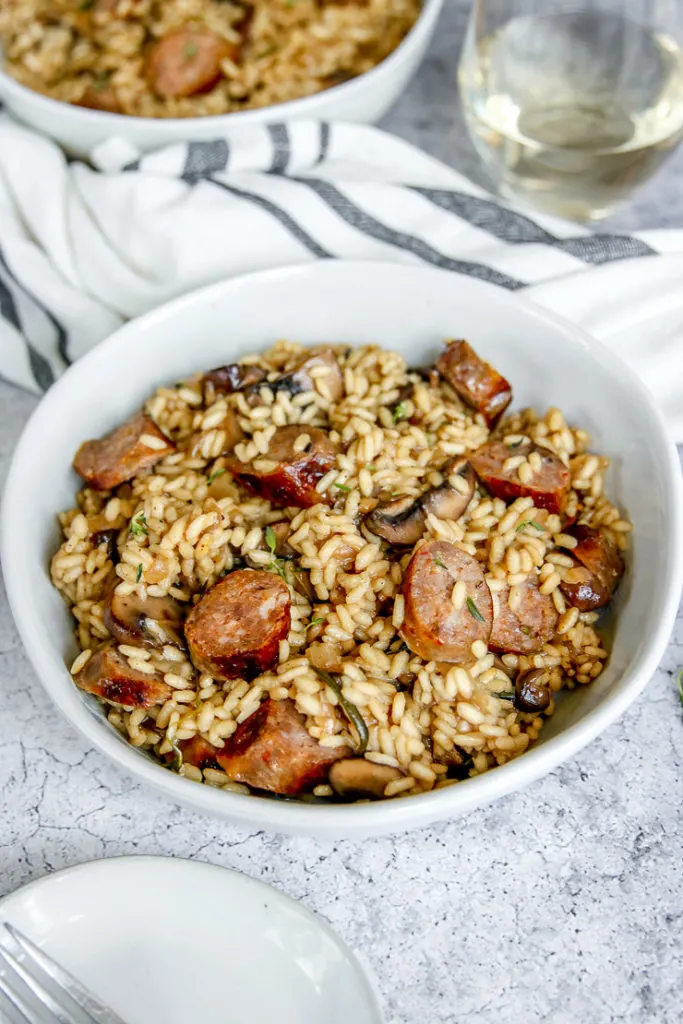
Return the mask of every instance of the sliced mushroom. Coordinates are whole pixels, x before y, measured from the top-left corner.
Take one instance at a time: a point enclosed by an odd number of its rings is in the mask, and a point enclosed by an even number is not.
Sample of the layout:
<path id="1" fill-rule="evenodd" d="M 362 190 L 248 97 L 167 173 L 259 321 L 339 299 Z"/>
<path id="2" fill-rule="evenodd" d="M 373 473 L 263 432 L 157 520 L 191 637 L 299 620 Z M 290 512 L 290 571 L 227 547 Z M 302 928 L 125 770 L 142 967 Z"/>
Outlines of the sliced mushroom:
<path id="1" fill-rule="evenodd" d="M 203 381 L 206 405 L 212 404 L 216 395 L 233 393 L 249 387 L 254 387 L 264 380 L 267 372 L 257 366 L 246 364 L 235 363 L 215 368 L 203 375 Z"/>
<path id="2" fill-rule="evenodd" d="M 298 553 L 289 545 L 288 538 L 292 533 L 290 520 L 284 519 L 270 524 L 270 528 L 275 538 L 274 554 L 279 558 L 291 558 L 296 557 Z"/>
<path id="3" fill-rule="evenodd" d="M 146 647 L 161 647 L 165 645 L 183 646 L 182 631 L 182 624 L 184 616 L 184 606 L 170 597 L 149 597 L 142 599 L 135 593 L 123 596 L 114 591 L 110 595 L 104 610 L 104 623 L 111 634 L 120 643 L 136 645 L 141 644 Z"/>
<path id="4" fill-rule="evenodd" d="M 337 402 L 342 396 L 344 388 L 343 375 L 336 356 L 332 349 L 327 348 L 311 349 L 292 370 L 279 376 L 276 380 L 268 382 L 268 386 L 273 392 L 286 391 L 291 395 L 295 395 L 307 391 L 313 390 L 315 386 L 311 371 L 319 367 L 326 367 L 328 372 L 321 376 L 332 401 Z"/>
<path id="5" fill-rule="evenodd" d="M 543 669 L 531 669 L 519 674 L 516 680 L 514 705 L 517 710 L 526 713 L 533 713 L 545 711 L 550 704 L 551 694 L 546 673 Z"/>
<path id="6" fill-rule="evenodd" d="M 337 795 L 344 799 L 354 800 L 367 798 L 372 799 L 379 799 L 383 797 L 387 785 L 394 780 L 402 777 L 402 773 L 394 767 L 373 763 L 361 758 L 351 758 L 338 761 L 331 767 L 328 778 L 329 783 Z"/>
<path id="7" fill-rule="evenodd" d="M 396 546 L 412 546 L 418 541 L 424 532 L 427 514 L 432 514 L 441 519 L 455 521 L 464 513 L 474 492 L 476 477 L 467 459 L 461 458 L 449 464 L 444 471 L 446 478 L 443 484 L 426 492 L 417 498 L 411 496 L 398 498 L 378 505 L 366 520 L 368 528 L 374 533 Z"/>

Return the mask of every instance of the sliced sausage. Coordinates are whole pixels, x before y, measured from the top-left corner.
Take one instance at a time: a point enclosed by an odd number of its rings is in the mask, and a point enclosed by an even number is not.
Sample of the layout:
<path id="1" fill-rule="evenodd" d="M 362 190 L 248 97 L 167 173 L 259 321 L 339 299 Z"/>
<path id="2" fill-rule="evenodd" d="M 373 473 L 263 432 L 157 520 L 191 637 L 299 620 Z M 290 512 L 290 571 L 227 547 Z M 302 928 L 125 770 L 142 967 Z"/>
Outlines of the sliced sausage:
<path id="1" fill-rule="evenodd" d="M 266 455 L 258 458 L 256 463 L 265 458 L 271 467 L 263 470 L 253 463 L 243 463 L 234 456 L 226 459 L 226 466 L 238 481 L 250 490 L 280 507 L 294 506 L 306 508 L 322 502 L 331 503 L 335 498 L 327 498 L 316 490 L 316 483 L 335 465 L 337 452 L 326 433 L 318 428 L 305 425 L 293 425 L 278 428 L 272 438 Z M 304 433 L 311 439 L 303 450 L 295 450 L 294 443 Z"/>
<path id="2" fill-rule="evenodd" d="M 146 76 L 151 87 L 157 95 L 165 99 L 183 98 L 208 91 L 215 86 L 221 77 L 221 64 L 224 59 L 237 60 L 239 56 L 239 47 L 206 28 L 184 26 L 169 33 L 152 45 L 147 56 L 146 67 Z"/>
<path id="3" fill-rule="evenodd" d="M 218 749 L 211 744 L 200 735 L 195 735 L 192 739 L 181 741 L 178 744 L 182 757 L 183 763 L 189 764 L 202 769 L 208 768 L 221 769 L 217 759 Z"/>
<path id="4" fill-rule="evenodd" d="M 148 708 L 165 702 L 172 694 L 172 689 L 159 673 L 145 674 L 131 668 L 114 643 L 108 643 L 93 654 L 81 672 L 73 678 L 79 688 L 110 702 L 122 705 L 128 708 Z"/>
<path id="5" fill-rule="evenodd" d="M 99 490 L 111 489 L 130 479 L 141 470 L 149 468 L 166 456 L 176 451 L 175 445 L 164 435 L 151 418 L 141 411 L 101 439 L 87 441 L 78 449 L 73 462 L 74 469 L 93 488 Z"/>
<path id="6" fill-rule="evenodd" d="M 497 615 L 494 619 L 489 644 L 493 650 L 505 653 L 529 654 L 537 651 L 554 636 L 559 616 L 551 596 L 540 594 L 538 578 L 530 575 L 524 583 L 518 585 L 522 598 L 520 607 L 514 612 L 509 608 L 508 600 L 511 588 L 507 587 L 496 595 L 498 607 Z"/>
<path id="7" fill-rule="evenodd" d="M 604 533 L 599 530 L 579 524 L 566 532 L 575 537 L 579 543 L 570 553 L 576 562 L 575 567 L 566 571 L 561 587 L 563 593 L 574 607 L 582 611 L 587 611 L 602 607 L 610 601 L 625 571 L 624 561 L 616 544 Z"/>
<path id="8" fill-rule="evenodd" d="M 122 109 L 120 101 L 116 91 L 112 84 L 106 80 L 97 80 L 88 87 L 76 105 L 84 108 L 113 113 L 121 113 Z"/>
<path id="9" fill-rule="evenodd" d="M 260 384 L 267 376 L 265 371 L 258 366 L 246 364 L 234 363 L 213 369 L 203 376 L 203 381 L 206 405 L 211 404 L 215 399 L 216 395 L 229 394 Z"/>
<path id="10" fill-rule="evenodd" d="M 512 399 L 512 390 L 510 384 L 492 366 L 481 359 L 465 340 L 455 340 L 448 343 L 447 349 L 437 360 L 436 367 L 441 374 L 451 385 L 465 403 L 483 415 L 488 426 L 495 426 Z"/>
<path id="11" fill-rule="evenodd" d="M 479 448 L 471 457 L 471 463 L 478 477 L 489 492 L 493 495 L 507 501 L 522 497 L 531 497 L 536 507 L 545 509 L 552 513 L 561 513 L 570 487 L 570 472 L 556 455 L 547 449 L 528 442 L 513 447 L 498 441 L 492 441 Z M 518 467 L 505 469 L 507 461 L 519 455 L 526 460 L 532 452 L 537 452 L 541 460 L 541 468 L 533 473 L 529 483 L 522 483 L 518 474 Z"/>
<path id="12" fill-rule="evenodd" d="M 259 570 L 243 569 L 234 571 L 212 586 L 190 612 L 185 623 L 185 635 L 194 665 L 201 672 L 206 672 L 215 679 L 249 678 L 272 667 L 278 658 L 279 642 L 287 637 L 290 626 L 290 594 L 287 585 L 275 574 Z"/>
<path id="13" fill-rule="evenodd" d="M 147 597 L 143 600 L 135 593 L 123 597 L 115 589 L 106 601 L 104 612 L 104 624 L 115 639 L 120 643 L 150 647 L 161 647 L 167 644 L 175 646 L 182 645 L 182 623 L 184 616 L 184 606 L 171 597 Z"/>
<path id="14" fill-rule="evenodd" d="M 379 799 L 383 797 L 386 786 L 392 781 L 402 777 L 402 773 L 397 768 L 373 763 L 362 758 L 345 758 L 338 761 L 330 768 L 328 780 L 330 785 L 337 795 L 344 799 L 350 800 L 367 799 Z"/>
<path id="15" fill-rule="evenodd" d="M 446 480 L 439 487 L 433 488 L 418 497 L 401 497 L 378 505 L 365 520 L 369 530 L 396 546 L 412 546 L 420 539 L 425 529 L 427 514 L 432 514 L 443 520 L 457 520 L 465 511 L 474 492 L 476 477 L 467 459 L 459 458 L 443 469 Z"/>
<path id="16" fill-rule="evenodd" d="M 268 382 L 268 387 L 274 391 L 285 391 L 291 395 L 297 394 L 315 389 L 315 382 L 311 372 L 323 366 L 327 370 L 321 377 L 332 401 L 336 402 L 340 400 L 344 390 L 343 375 L 337 358 L 333 350 L 328 348 L 311 349 L 297 364 L 292 370 L 282 374 L 275 380 Z"/>
<path id="17" fill-rule="evenodd" d="M 470 663 L 474 659 L 470 648 L 477 639 L 488 643 L 493 620 L 493 603 L 481 565 L 474 558 L 447 542 L 435 541 L 423 544 L 412 557 L 406 570 L 403 585 L 405 604 L 404 620 L 400 632 L 408 647 L 422 659 L 456 663 Z M 466 599 L 459 609 L 454 606 L 452 599 L 455 584 L 462 579 L 466 585 Z"/>
<path id="18" fill-rule="evenodd" d="M 551 693 L 546 673 L 543 669 L 531 669 L 519 674 L 516 680 L 514 704 L 515 708 L 524 713 L 536 713 L 544 711 L 548 708 L 551 700 Z"/>
<path id="19" fill-rule="evenodd" d="M 350 753 L 348 748 L 324 748 L 306 730 L 304 719 L 290 699 L 278 701 L 267 699 L 255 712 L 239 725 L 233 736 L 226 740 L 225 745 L 217 754 L 216 759 L 230 779 L 260 789 L 283 795 L 296 795 L 311 789 L 326 779 L 331 764 Z"/>

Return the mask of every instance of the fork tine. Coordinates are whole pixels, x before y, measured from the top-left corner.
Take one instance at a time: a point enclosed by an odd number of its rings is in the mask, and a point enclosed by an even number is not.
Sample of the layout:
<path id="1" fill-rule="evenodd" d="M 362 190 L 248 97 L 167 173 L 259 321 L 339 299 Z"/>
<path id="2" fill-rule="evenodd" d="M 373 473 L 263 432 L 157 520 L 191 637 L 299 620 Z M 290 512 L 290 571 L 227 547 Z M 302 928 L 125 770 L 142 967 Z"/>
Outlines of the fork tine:
<path id="1" fill-rule="evenodd" d="M 3 975 L 0 975 L 0 993 L 13 1009 L 16 1018 L 16 1014 L 19 1014 L 20 1020 L 26 1024 L 36 1024 L 35 1010 L 34 1007 L 29 1006 L 25 999 L 18 993 Z"/>
<path id="2" fill-rule="evenodd" d="M 120 1017 L 104 1005 L 78 980 L 21 932 L 6 921 L 3 926 L 28 959 L 47 975 L 55 983 L 67 993 L 70 998 L 88 1017 L 95 1024 L 124 1024 Z"/>
<path id="3" fill-rule="evenodd" d="M 18 960 L 4 947 L 0 944 L 0 957 L 10 969 L 24 984 L 29 990 L 40 1005 L 48 1010 L 59 1024 L 74 1024 L 73 1017 L 67 1016 L 64 1010 L 54 998 Z M 10 1000 L 14 997 L 16 1006 L 25 1013 L 24 1006 L 28 1006 L 22 998 L 17 999 L 16 990 L 12 991 L 5 978 L 5 984 L 9 990 L 6 994 Z"/>

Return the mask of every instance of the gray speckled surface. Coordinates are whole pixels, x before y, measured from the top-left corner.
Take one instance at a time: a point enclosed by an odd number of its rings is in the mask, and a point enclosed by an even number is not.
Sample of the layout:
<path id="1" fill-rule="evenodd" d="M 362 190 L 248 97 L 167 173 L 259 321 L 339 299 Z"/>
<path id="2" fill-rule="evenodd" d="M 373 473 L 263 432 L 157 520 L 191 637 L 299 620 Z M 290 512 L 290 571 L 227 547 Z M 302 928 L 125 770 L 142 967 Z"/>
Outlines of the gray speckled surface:
<path id="1" fill-rule="evenodd" d="M 377 977 L 390 1024 L 541 1024 L 679 1023 L 683 982 L 683 890 L 681 884 L 683 824 L 683 718 L 672 677 L 683 662 L 683 615 L 658 673 L 640 699 L 621 720 L 577 758 L 523 792 L 468 817 L 418 833 L 361 842 L 320 842 L 250 833 L 180 809 L 134 785 L 77 736 L 54 710 L 35 678 L 16 634 L 3 593 L 0 600 L 0 895 L 53 870 L 94 858 L 137 852 L 194 857 L 236 869 L 274 884 L 324 916 L 370 965 Z M 453 83 L 466 3 L 449 5 L 426 64 L 386 126 L 471 174 L 475 159 L 464 136 Z M 676 181 L 683 168 L 682 150 L 628 208 L 608 223 L 621 229 L 683 224 L 683 193 Z M 0 384 L 0 451 L 1 479 L 22 426 L 36 400 Z"/>

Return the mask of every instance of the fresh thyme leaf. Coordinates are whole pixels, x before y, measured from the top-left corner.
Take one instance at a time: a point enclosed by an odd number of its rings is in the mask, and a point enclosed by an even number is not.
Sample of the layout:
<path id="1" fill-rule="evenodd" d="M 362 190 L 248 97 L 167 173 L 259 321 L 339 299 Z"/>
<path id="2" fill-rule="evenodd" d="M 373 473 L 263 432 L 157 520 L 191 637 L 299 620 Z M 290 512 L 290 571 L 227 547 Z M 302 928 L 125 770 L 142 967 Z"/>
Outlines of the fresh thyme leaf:
<path id="1" fill-rule="evenodd" d="M 515 528 L 515 532 L 520 533 L 525 527 L 530 527 L 534 528 L 537 532 L 545 532 L 545 527 L 538 523 L 533 520 L 528 520 L 521 523 Z"/>
<path id="2" fill-rule="evenodd" d="M 404 420 L 408 417 L 408 411 L 405 402 L 399 402 L 394 408 L 392 414 L 392 418 L 394 423 Z"/>
<path id="3" fill-rule="evenodd" d="M 167 764 L 168 769 L 176 773 L 178 773 L 183 764 L 183 757 L 180 748 L 175 743 L 171 744 L 174 754 L 172 761 Z"/>
<path id="4" fill-rule="evenodd" d="M 78 6 L 78 11 L 86 11 L 90 9 L 94 4 L 94 0 L 81 0 Z"/>
<path id="5" fill-rule="evenodd" d="M 525 443 L 525 439 L 521 439 L 505 446 L 511 450 L 515 449 L 519 447 Z"/>
<path id="6" fill-rule="evenodd" d="M 258 59 L 263 59 L 268 56 L 269 56 L 277 50 L 276 45 L 270 45 L 262 50 L 256 55 Z"/>
<path id="7" fill-rule="evenodd" d="M 683 669 L 678 671 L 677 680 L 677 685 L 680 697 L 681 703 L 683 707 Z"/>
<path id="8" fill-rule="evenodd" d="M 363 468 L 367 470 L 372 473 L 376 472 L 378 471 L 378 467 L 370 465 L 371 464 L 366 464 Z"/>
<path id="9" fill-rule="evenodd" d="M 494 696 L 502 700 L 513 701 L 516 695 L 514 691 L 500 691 L 502 692 L 495 693 Z"/>
<path id="10" fill-rule="evenodd" d="M 197 55 L 198 49 L 195 43 L 191 42 L 186 45 L 184 49 L 183 54 L 185 60 L 189 60 L 193 58 Z"/>
<path id="11" fill-rule="evenodd" d="M 319 624 L 324 623 L 325 619 L 321 617 L 317 618 L 313 618 L 306 628 L 309 629 Z"/>
<path id="12" fill-rule="evenodd" d="M 529 626 L 523 625 L 520 628 L 523 633 L 528 636 L 531 635 L 531 630 Z"/>
<path id="13" fill-rule="evenodd" d="M 149 534 L 145 515 L 141 509 L 131 519 L 129 527 L 129 532 L 135 537 L 140 538 Z"/>
<path id="14" fill-rule="evenodd" d="M 438 556 L 434 556 L 434 561 L 437 566 L 444 569 L 448 569 L 446 565 Z"/>
<path id="15" fill-rule="evenodd" d="M 265 530 L 265 538 L 266 544 L 271 553 L 274 554 L 276 549 L 277 542 L 277 538 L 272 526 L 268 525 Z"/>
<path id="16" fill-rule="evenodd" d="M 220 468 L 213 471 L 208 478 L 207 485 L 211 485 L 215 480 L 227 472 L 225 468 Z"/>
<path id="17" fill-rule="evenodd" d="M 369 738 L 369 730 L 357 706 L 346 698 L 343 694 L 340 681 L 322 669 L 312 666 L 316 673 L 336 695 L 343 711 L 355 729 L 358 737 L 358 754 L 363 755 L 367 749 Z"/>
<path id="18" fill-rule="evenodd" d="M 347 485 L 338 483 L 334 483 L 334 487 L 344 493 L 349 493 L 352 488 Z"/>
<path id="19" fill-rule="evenodd" d="M 476 620 L 481 622 L 485 622 L 484 618 L 481 614 L 474 601 L 471 597 L 467 597 L 466 603 L 470 613 Z"/>
<path id="20" fill-rule="evenodd" d="M 142 577 L 143 571 L 143 567 L 142 563 L 137 564 L 136 577 L 136 582 L 139 583 Z"/>

